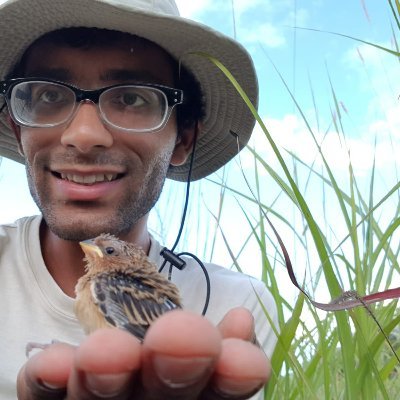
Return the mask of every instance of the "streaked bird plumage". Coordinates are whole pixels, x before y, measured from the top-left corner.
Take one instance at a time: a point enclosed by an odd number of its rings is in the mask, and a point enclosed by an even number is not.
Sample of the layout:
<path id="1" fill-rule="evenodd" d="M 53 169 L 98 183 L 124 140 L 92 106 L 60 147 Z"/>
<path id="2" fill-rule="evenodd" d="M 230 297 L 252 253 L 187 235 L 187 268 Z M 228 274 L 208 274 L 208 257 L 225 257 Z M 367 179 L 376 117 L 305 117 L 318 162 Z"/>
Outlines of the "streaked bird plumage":
<path id="1" fill-rule="evenodd" d="M 133 244 L 118 239 L 114 236 L 107 234 L 103 234 L 93 239 L 81 242 L 81 246 L 85 254 L 86 272 L 78 281 L 76 287 L 75 313 L 86 333 L 90 333 L 99 328 L 113 326 L 126 330 L 142 340 L 148 328 L 160 315 L 177 308 L 181 308 L 181 301 L 177 287 L 157 271 L 156 265 L 152 263 L 142 249 Z"/>

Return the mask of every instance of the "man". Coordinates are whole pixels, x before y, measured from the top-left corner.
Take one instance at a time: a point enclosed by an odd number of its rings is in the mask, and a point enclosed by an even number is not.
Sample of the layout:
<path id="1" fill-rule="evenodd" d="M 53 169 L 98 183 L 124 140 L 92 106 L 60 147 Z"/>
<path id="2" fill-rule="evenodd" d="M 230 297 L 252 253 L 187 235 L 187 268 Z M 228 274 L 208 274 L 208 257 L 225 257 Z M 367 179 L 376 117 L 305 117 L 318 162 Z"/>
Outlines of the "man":
<path id="1" fill-rule="evenodd" d="M 3 108 L 0 135 L 0 154 L 25 164 L 31 193 L 43 216 L 24 218 L 11 225 L 0 227 L 0 316 L 3 325 L 0 335 L 1 372 L 0 377 L 0 395 L 2 399 L 15 398 L 15 380 L 19 399 L 173 399 L 243 399 L 253 396 L 267 381 L 270 371 L 264 352 L 252 343 L 257 339 L 269 357 L 276 341 L 264 309 L 276 323 L 276 310 L 271 296 L 260 282 L 211 264 L 207 266 L 212 288 L 208 295 L 200 267 L 188 259 L 186 269 L 173 273 L 173 280 L 182 294 L 184 310 L 164 314 L 149 330 L 142 344 L 128 333 L 114 329 L 100 330 L 85 338 L 72 310 L 75 286 L 84 269 L 79 241 L 107 232 L 141 246 L 158 265 L 162 264 L 161 247 L 147 231 L 147 215 L 157 200 L 166 177 L 177 180 L 199 179 L 221 168 L 247 142 L 255 121 L 229 81 L 201 52 L 215 56 L 227 66 L 253 101 L 257 102 L 257 85 L 253 67 L 247 52 L 235 42 L 201 25 L 180 18 L 173 0 L 9 0 L 0 5 L 0 73 Z M 29 342 L 49 343 L 53 338 L 59 341 L 25 360 L 24 347 Z M 205 319 L 200 315 L 205 298 L 210 295 Z"/>

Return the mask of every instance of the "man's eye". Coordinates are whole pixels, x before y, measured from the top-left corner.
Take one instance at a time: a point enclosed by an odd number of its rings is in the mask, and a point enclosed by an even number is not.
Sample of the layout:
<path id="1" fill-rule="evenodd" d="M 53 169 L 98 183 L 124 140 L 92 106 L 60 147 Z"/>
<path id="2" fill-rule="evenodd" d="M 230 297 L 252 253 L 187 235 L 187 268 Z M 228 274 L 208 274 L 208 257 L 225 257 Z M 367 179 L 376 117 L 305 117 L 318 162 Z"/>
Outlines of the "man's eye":
<path id="1" fill-rule="evenodd" d="M 126 106 L 130 106 L 139 107 L 145 104 L 146 104 L 146 102 L 143 97 L 140 96 L 136 93 L 132 92 L 128 92 L 126 93 L 122 93 L 119 99 L 119 100 L 122 104 Z"/>
<path id="2" fill-rule="evenodd" d="M 38 98 L 38 101 L 41 101 L 45 103 L 57 103 L 63 100 L 64 96 L 59 91 L 55 90 L 46 90 L 42 92 Z"/>

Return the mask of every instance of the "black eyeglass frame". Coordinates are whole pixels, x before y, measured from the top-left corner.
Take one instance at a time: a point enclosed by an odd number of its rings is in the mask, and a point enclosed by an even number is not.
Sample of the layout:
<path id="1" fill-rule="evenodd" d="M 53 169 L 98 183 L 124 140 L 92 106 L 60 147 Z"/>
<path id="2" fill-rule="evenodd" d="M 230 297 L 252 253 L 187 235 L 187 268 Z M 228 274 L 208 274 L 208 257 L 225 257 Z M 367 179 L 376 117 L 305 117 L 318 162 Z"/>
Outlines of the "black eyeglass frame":
<path id="1" fill-rule="evenodd" d="M 167 101 L 168 110 L 162 124 L 156 128 L 143 131 L 144 132 L 149 131 L 153 132 L 162 129 L 169 120 L 172 110 L 176 105 L 183 104 L 184 98 L 184 94 L 183 90 L 170 87 L 158 84 L 148 83 L 127 83 L 117 84 L 96 89 L 87 90 L 79 88 L 70 84 L 60 81 L 49 79 L 30 77 L 25 78 L 16 78 L 0 81 L 0 96 L 3 96 L 9 109 L 10 114 L 16 123 L 23 126 L 34 127 L 19 120 L 14 114 L 10 103 L 12 91 L 13 88 L 20 83 L 29 82 L 33 82 L 54 83 L 69 88 L 75 95 L 76 103 L 88 100 L 98 105 L 101 94 L 108 90 L 115 88 L 130 86 L 138 88 L 149 88 L 158 90 L 164 94 Z M 105 122 L 121 130 L 135 132 L 142 132 L 139 130 L 125 128 L 117 126 L 106 120 Z M 59 123 L 51 126 L 52 127 L 59 126 L 67 121 L 63 121 Z M 4 107 L 3 105 L 0 111 L 2 111 Z M 74 114 L 72 112 L 70 119 Z"/>

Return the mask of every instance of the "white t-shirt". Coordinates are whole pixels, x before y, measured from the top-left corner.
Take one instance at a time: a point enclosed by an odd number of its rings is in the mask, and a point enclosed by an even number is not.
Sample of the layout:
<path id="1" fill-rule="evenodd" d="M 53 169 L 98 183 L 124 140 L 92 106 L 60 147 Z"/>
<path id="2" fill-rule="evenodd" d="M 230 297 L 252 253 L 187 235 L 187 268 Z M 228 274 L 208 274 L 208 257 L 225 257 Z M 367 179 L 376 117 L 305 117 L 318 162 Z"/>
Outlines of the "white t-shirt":
<path id="1" fill-rule="evenodd" d="M 73 312 L 73 299 L 64 293 L 50 275 L 43 261 L 39 239 L 39 228 L 42 216 L 22 218 L 13 224 L 0 226 L 0 399 L 5 400 L 16 400 L 16 378 L 19 370 L 26 361 L 25 347 L 28 342 L 50 343 L 54 339 L 74 344 L 78 343 L 84 338 L 84 334 Z M 211 283 L 210 301 L 206 317 L 216 325 L 228 310 L 236 306 L 244 306 L 252 312 L 256 320 L 257 339 L 270 357 L 276 342 L 276 337 L 255 294 L 255 290 L 271 318 L 277 327 L 277 315 L 274 300 L 262 282 L 243 274 L 237 273 L 213 264 L 206 264 Z M 206 296 L 206 281 L 200 266 L 191 259 L 187 259 L 187 267 L 181 271 L 173 269 L 172 280 L 179 288 L 185 309 L 201 313 Z M 152 239 L 149 258 L 160 266 L 163 260 L 159 254 L 162 248 L 159 243 Z M 167 273 L 168 267 L 163 272 Z"/>

